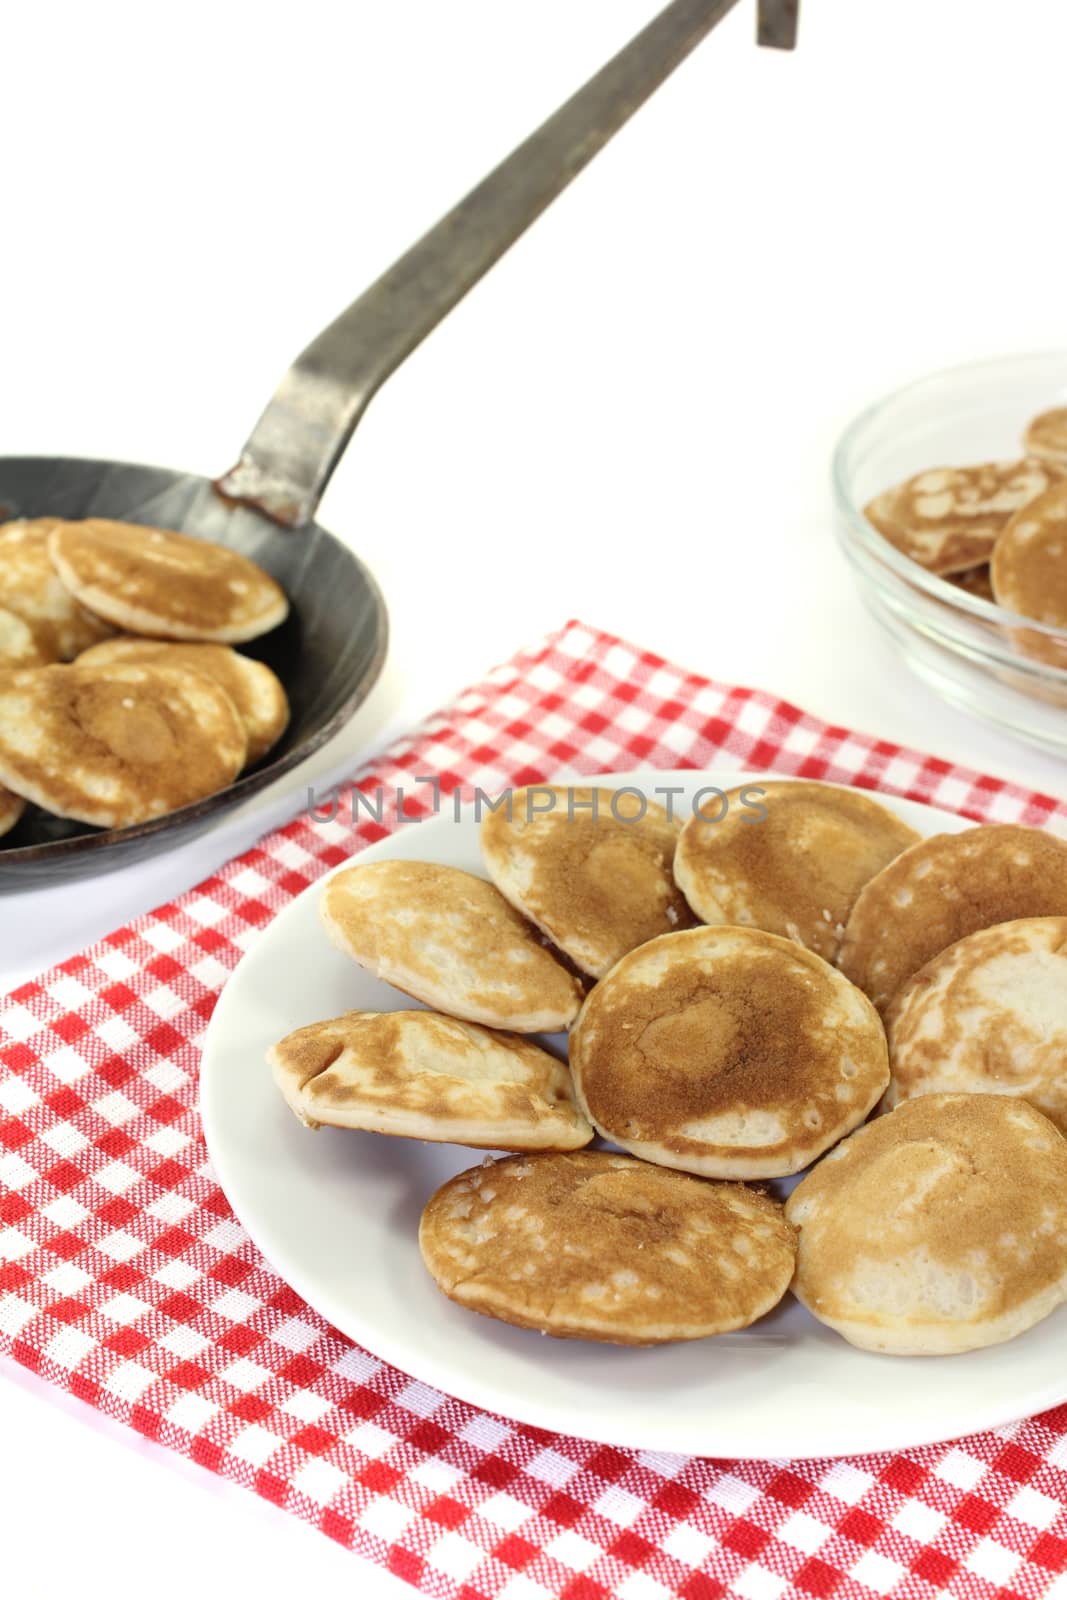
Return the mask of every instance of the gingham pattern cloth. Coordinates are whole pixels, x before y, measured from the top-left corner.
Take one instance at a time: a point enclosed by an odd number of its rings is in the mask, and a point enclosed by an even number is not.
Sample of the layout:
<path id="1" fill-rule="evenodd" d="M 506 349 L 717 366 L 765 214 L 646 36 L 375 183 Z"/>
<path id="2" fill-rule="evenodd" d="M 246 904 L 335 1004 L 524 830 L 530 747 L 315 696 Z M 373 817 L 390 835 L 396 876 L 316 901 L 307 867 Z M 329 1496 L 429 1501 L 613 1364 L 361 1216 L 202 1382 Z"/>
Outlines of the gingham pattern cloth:
<path id="1" fill-rule="evenodd" d="M 325 871 L 392 827 L 342 807 L 330 824 L 297 817 L 209 880 L 8 996 L 0 1017 L 0 1352 L 144 1434 L 316 1524 L 326 1534 L 441 1600 L 721 1600 L 721 1596 L 968 1597 L 1067 1594 L 1067 1409 L 940 1447 L 840 1461 L 734 1463 L 610 1448 L 520 1425 L 450 1399 L 349 1343 L 281 1281 L 251 1245 L 211 1172 L 196 1107 L 199 1048 L 221 984 L 273 915 Z M 542 781 L 558 772 L 730 765 L 842 781 L 935 803 L 973 817 L 1067 828 L 1067 810 L 1049 798 L 826 724 L 765 693 L 717 685 L 589 627 L 574 622 L 475 686 L 355 779 L 361 789 L 408 787 L 410 814 L 431 803 L 413 775 L 438 775 L 442 791 Z"/>

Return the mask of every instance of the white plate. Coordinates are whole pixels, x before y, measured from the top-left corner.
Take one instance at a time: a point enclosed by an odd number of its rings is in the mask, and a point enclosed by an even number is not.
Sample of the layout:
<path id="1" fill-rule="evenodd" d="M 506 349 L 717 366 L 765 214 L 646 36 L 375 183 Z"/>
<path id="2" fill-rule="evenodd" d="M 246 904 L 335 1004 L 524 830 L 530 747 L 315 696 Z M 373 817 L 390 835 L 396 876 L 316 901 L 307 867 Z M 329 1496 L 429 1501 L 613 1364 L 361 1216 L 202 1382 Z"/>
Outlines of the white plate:
<path id="1" fill-rule="evenodd" d="M 318 883 L 278 916 L 230 978 L 209 1027 L 202 1067 L 201 1102 L 206 1139 L 220 1183 L 252 1239 L 282 1276 L 333 1324 L 376 1355 L 453 1396 L 529 1424 L 633 1448 L 737 1458 L 819 1457 L 897 1448 L 947 1439 L 1046 1409 L 1067 1399 L 1067 1306 L 1009 1345 L 949 1358 L 893 1358 L 862 1353 L 819 1324 L 791 1298 L 751 1330 L 707 1340 L 640 1350 L 553 1340 L 466 1312 L 443 1297 L 422 1266 L 416 1236 L 422 1206 L 440 1182 L 483 1159 L 479 1152 L 332 1129 L 312 1133 L 298 1124 L 274 1087 L 263 1053 L 291 1029 L 350 1009 L 397 1009 L 413 1002 L 358 968 L 329 944 L 317 918 Z M 358 859 L 421 858 L 482 873 L 476 824 L 469 810 L 458 823 L 447 813 L 404 830 L 365 850 Z M 611 785 L 683 786 L 682 808 L 702 785 L 734 786 L 750 774 L 648 773 L 585 780 Z M 889 807 L 924 834 L 963 829 L 963 819 L 911 802 L 888 800 Z"/>

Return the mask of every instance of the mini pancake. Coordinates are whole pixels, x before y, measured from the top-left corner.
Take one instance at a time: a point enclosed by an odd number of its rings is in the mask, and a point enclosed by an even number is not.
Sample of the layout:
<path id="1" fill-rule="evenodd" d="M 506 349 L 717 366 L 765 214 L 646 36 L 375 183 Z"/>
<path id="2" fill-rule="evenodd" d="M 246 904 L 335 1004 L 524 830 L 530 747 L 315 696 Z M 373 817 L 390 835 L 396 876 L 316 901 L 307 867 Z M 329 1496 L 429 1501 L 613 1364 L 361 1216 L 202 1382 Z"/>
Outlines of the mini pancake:
<path id="1" fill-rule="evenodd" d="M 753 1179 L 788 1175 L 799 1171 L 866 1117 L 890 1081 L 886 1042 L 878 1016 L 864 995 L 815 954 L 790 941 L 754 929 L 711 926 L 667 935 L 630 953 L 590 992 L 571 1036 L 570 1059 L 579 1105 L 602 1135 L 643 1159 L 710 1177 Z"/>
<path id="2" fill-rule="evenodd" d="M 958 468 L 932 468 L 878 495 L 863 510 L 869 522 L 898 550 L 930 571 L 943 575 L 964 571 L 989 559 L 996 539 L 1011 517 L 1048 488 L 1055 475 L 1054 469 L 1031 459 Z"/>
<path id="3" fill-rule="evenodd" d="M 581 983 L 554 958 L 534 929 L 489 882 L 457 869 L 416 861 L 389 860 L 348 868 L 328 880 L 320 901 L 320 915 L 332 943 L 372 973 L 429 1006 L 455 1017 L 521 1033 L 566 1029 L 577 1014 L 583 994 Z"/>
<path id="4" fill-rule="evenodd" d="M 478 1313 L 554 1336 L 629 1345 L 649 1345 L 700 1338 L 745 1327 L 773 1308 L 785 1294 L 795 1264 L 795 1240 L 777 1201 L 740 1185 L 712 1183 L 607 1152 L 514 1156 L 479 1166 L 450 1180 L 433 1195 L 423 1213 L 419 1235 L 423 1261 L 447 1297 Z"/>
<path id="5" fill-rule="evenodd" d="M 507 808 L 488 812 L 481 823 L 481 845 L 486 867 L 497 888 L 586 974 L 601 978 L 629 950 L 656 936 L 690 924 L 692 919 L 670 869 L 679 831 L 663 808 L 632 792 L 617 795 L 610 789 L 540 787 L 516 790 L 507 797 Z"/>
<path id="6" fill-rule="evenodd" d="M 1067 915 L 1067 844 L 1049 833 L 1016 825 L 996 824 L 926 838 L 897 857 L 862 889 L 848 921 L 837 961 L 840 970 L 864 991 L 883 1012 L 903 983 L 945 948 L 979 929 L 1021 918 Z"/>
<path id="7" fill-rule="evenodd" d="M 11 611 L 0 606 L 0 670 L 46 664 L 48 658 L 38 645 L 33 632 L 28 623 Z"/>
<path id="8" fill-rule="evenodd" d="M 86 607 L 121 630 L 165 639 L 222 643 L 250 641 L 279 625 L 288 613 L 288 601 L 278 584 L 256 564 L 231 549 L 180 533 L 101 519 L 76 522 L 58 522 L 50 534 L 49 549 L 53 565 L 66 588 Z"/>
<path id="9" fill-rule="evenodd" d="M 947 581 L 954 586 L 973 596 L 995 604 L 995 600 L 988 562 L 949 577 Z"/>
<path id="10" fill-rule="evenodd" d="M 491 1149 L 524 1150 L 573 1150 L 588 1144 L 594 1131 L 577 1109 L 567 1065 L 523 1039 L 431 1012 L 410 1010 L 381 1013 L 355 1011 L 293 1031 L 267 1054 L 277 1084 L 294 1114 L 309 1127 L 332 1126 Z"/>
<path id="11" fill-rule="evenodd" d="M 1028 426 L 1024 440 L 1024 449 L 1028 455 L 1067 470 L 1067 407 L 1057 407 L 1044 412 L 1033 419 Z"/>
<path id="12" fill-rule="evenodd" d="M 930 1095 L 911 1100 L 847 1138 L 798 1185 L 787 1202 L 786 1216 L 800 1232 L 794 1292 L 812 1314 L 862 1349 L 902 1355 L 948 1355 L 1003 1342 L 1029 1329 L 1067 1299 L 1067 1141 L 1045 1117 L 1021 1100 L 984 1095 Z"/>
<path id="13" fill-rule="evenodd" d="M 696 814 L 686 821 L 675 857 L 674 874 L 690 905 L 704 923 L 753 926 L 794 940 L 832 962 L 846 921 L 861 887 L 905 848 L 916 842 L 920 835 L 878 802 L 859 792 L 819 783 L 761 780 L 728 792 L 728 808 L 721 822 L 706 821 Z M 762 821 L 743 802 L 746 795 L 756 796 L 765 814 Z"/>
<path id="14" fill-rule="evenodd" d="M 288 723 L 289 709 L 284 688 L 274 673 L 264 664 L 223 645 L 174 643 L 131 637 L 120 637 L 96 645 L 79 658 L 79 665 L 118 661 L 143 661 L 198 672 L 214 681 L 229 695 L 243 723 L 248 744 L 247 765 L 255 765 L 280 738 Z"/>
<path id="15" fill-rule="evenodd" d="M 232 783 L 244 763 L 245 735 L 231 700 L 212 681 L 191 673 L 142 664 L 90 666 L 50 666 L 0 676 L 0 782 L 51 813 L 107 828 L 126 826 L 164 815 Z"/>
<path id="16" fill-rule="evenodd" d="M 79 605 L 58 578 L 49 555 L 48 541 L 58 519 L 42 518 L 9 522 L 0 526 L 0 606 L 26 624 L 32 633 L 38 663 L 43 664 L 74 659 L 82 651 L 110 634 L 110 628 Z"/>
<path id="17" fill-rule="evenodd" d="M 10 832 L 21 816 L 25 808 L 25 802 L 18 796 L 0 786 L 0 837 Z"/>
<path id="18" fill-rule="evenodd" d="M 900 988 L 886 1017 L 892 1079 L 884 1101 L 888 1109 L 904 1100 L 929 1093 L 990 1093 L 1022 1097 L 1067 1133 L 1067 917 L 1025 919 L 999 924 L 967 936 L 932 959 Z"/>
<path id="19" fill-rule="evenodd" d="M 1058 628 L 1067 628 L 1067 483 L 1067 478 L 1057 483 L 1009 521 L 996 543 L 991 560 L 991 579 L 997 603 L 1018 614 Z"/>

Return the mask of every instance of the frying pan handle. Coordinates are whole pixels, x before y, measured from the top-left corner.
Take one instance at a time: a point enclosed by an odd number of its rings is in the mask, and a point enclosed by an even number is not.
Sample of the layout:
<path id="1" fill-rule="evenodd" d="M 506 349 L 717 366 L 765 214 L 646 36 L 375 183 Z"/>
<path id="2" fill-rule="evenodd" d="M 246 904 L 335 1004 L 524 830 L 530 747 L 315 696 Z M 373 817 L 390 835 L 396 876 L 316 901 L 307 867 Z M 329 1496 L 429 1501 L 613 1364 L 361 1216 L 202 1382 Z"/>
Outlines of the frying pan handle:
<path id="1" fill-rule="evenodd" d="M 215 484 L 224 498 L 253 507 L 280 524 L 295 527 L 310 521 L 359 419 L 378 388 L 737 2 L 733 0 L 675 0 L 428 232 L 307 347 L 290 368 L 247 441 L 238 464 Z M 795 44 L 798 0 L 759 0 L 759 42 L 784 49 Z"/>

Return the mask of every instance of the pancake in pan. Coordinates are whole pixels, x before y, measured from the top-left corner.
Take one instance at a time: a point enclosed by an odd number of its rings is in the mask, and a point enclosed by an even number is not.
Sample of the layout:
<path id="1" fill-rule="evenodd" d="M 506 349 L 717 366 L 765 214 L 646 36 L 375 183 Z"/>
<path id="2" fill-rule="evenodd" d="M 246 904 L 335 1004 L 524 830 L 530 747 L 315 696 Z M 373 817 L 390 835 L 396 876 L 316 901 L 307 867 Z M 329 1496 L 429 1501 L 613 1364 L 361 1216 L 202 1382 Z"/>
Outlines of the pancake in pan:
<path id="1" fill-rule="evenodd" d="M 571 1150 L 590 1143 L 592 1128 L 577 1109 L 567 1066 L 526 1040 L 426 1010 L 379 1013 L 351 1011 L 337 1018 L 297 1029 L 268 1052 L 276 1083 L 296 1116 L 309 1127 L 326 1125 L 490 1149 L 523 1150 Z"/>
<path id="2" fill-rule="evenodd" d="M 980 929 L 1019 918 L 1067 916 L 1067 843 L 1044 831 L 1008 824 L 992 824 L 926 838 L 897 857 L 861 890 L 847 924 L 837 966 L 884 1011 L 902 984 L 947 946 Z"/>
<path id="3" fill-rule="evenodd" d="M 710 1177 L 749 1179 L 795 1174 L 864 1119 L 880 1098 L 889 1080 L 886 1040 L 878 1016 L 864 995 L 817 955 L 792 942 L 754 929 L 710 926 L 664 936 L 627 955 L 589 995 L 571 1035 L 570 1060 L 580 1106 L 601 1134 L 641 1158 Z"/>
<path id="4" fill-rule="evenodd" d="M 79 665 L 118 661 L 133 662 L 143 661 L 198 672 L 214 681 L 229 695 L 244 725 L 248 748 L 246 763 L 250 767 L 262 758 L 284 732 L 290 714 L 284 687 L 268 666 L 224 645 L 170 642 L 126 636 L 104 641 L 79 657 Z"/>
<path id="5" fill-rule="evenodd" d="M 1067 1141 L 1047 1119 L 1020 1099 L 983 1095 L 926 1095 L 907 1102 L 847 1138 L 801 1181 L 787 1202 L 786 1215 L 799 1231 L 799 1246 L 793 1292 L 814 1315 L 860 1348 L 898 1355 L 948 1355 L 998 1343 L 1024 1332 L 1067 1300 Z"/>
<path id="6" fill-rule="evenodd" d="M 32 633 L 37 661 L 42 664 L 70 660 L 113 631 L 106 624 L 83 609 L 63 585 L 53 567 L 48 548 L 49 536 L 57 524 L 55 517 L 13 521 L 0 526 L 0 606 L 24 622 Z"/>
<path id="7" fill-rule="evenodd" d="M 10 832 L 21 816 L 25 808 L 25 801 L 5 788 L 0 787 L 0 837 Z"/>
<path id="8" fill-rule="evenodd" d="M 348 868 L 329 879 L 320 898 L 320 915 L 331 941 L 367 970 L 432 1008 L 464 1020 L 519 1033 L 556 1031 L 568 1027 L 578 1012 L 583 993 L 581 984 L 547 949 L 534 928 L 486 881 L 454 868 L 414 861 L 388 860 Z"/>
<path id="9" fill-rule="evenodd" d="M 796 941 L 832 962 L 846 921 L 861 887 L 920 835 L 881 804 L 859 792 L 821 783 L 761 780 L 728 792 L 729 807 L 720 823 L 693 816 L 686 821 L 675 857 L 674 875 L 692 908 L 704 923 L 752 926 Z M 753 821 L 755 813 L 739 804 L 742 794 L 758 794 L 766 819 Z"/>
<path id="10" fill-rule="evenodd" d="M 49 536 L 49 552 L 57 573 L 70 593 L 94 614 L 126 632 L 167 639 L 231 644 L 251 640 L 280 625 L 289 611 L 283 590 L 263 569 L 233 550 L 180 533 L 97 518 L 76 522 L 57 522 Z"/>
<path id="11" fill-rule="evenodd" d="M 901 1101 L 932 1093 L 990 1093 L 1019 1096 L 1044 1114 L 1067 1135 L 1067 916 L 1016 920 L 980 930 L 944 949 L 903 985 L 889 1007 L 886 1019 L 892 1078 L 884 1103 L 889 1109 Z"/>
<path id="12" fill-rule="evenodd" d="M 0 675 L 0 783 L 51 813 L 107 828 L 121 827 L 156 818 L 212 793 L 232 782 L 244 764 L 245 734 L 230 699 L 211 681 L 194 674 L 142 664 L 87 666 L 53 666 Z"/>
<path id="13" fill-rule="evenodd" d="M 30 625 L 12 611 L 0 606 L 0 671 L 44 664 L 50 659 L 38 645 Z"/>
<path id="14" fill-rule="evenodd" d="M 481 823 L 481 845 L 486 867 L 497 888 L 586 974 L 602 978 L 628 950 L 656 936 L 690 924 L 692 918 L 670 872 L 679 830 L 663 808 L 632 792 L 617 795 L 608 789 L 540 787 L 513 791 L 499 809 L 488 812 Z"/>
<path id="15" fill-rule="evenodd" d="M 796 1243 L 777 1202 L 741 1185 L 715 1184 L 605 1151 L 558 1155 L 515 1156 L 484 1164 L 452 1179 L 435 1193 L 423 1212 L 419 1240 L 425 1264 L 444 1294 L 470 1310 L 550 1335 L 629 1345 L 648 1345 L 699 1338 L 745 1327 L 774 1307 L 784 1295 L 793 1270 Z"/>

